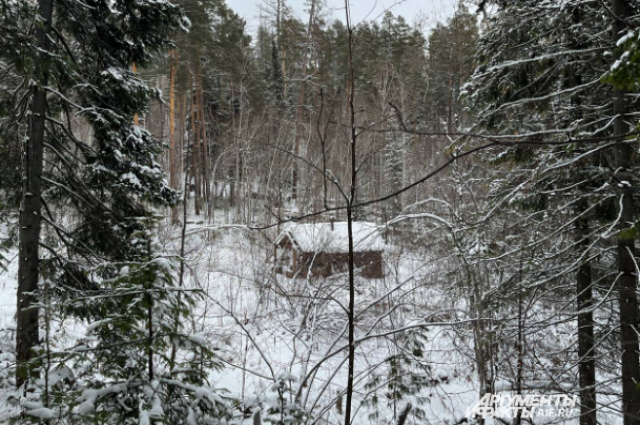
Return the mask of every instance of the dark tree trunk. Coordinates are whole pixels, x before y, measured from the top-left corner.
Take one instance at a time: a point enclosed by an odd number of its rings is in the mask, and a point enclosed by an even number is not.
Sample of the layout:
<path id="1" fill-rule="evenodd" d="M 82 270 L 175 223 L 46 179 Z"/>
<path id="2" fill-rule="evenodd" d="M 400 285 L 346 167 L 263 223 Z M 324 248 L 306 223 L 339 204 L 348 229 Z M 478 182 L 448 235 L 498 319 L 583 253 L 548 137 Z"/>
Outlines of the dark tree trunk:
<path id="1" fill-rule="evenodd" d="M 623 137 L 629 130 L 624 118 L 626 111 L 625 93 L 621 90 L 614 90 L 614 113 L 619 117 L 615 120 L 614 127 L 615 135 L 620 137 L 620 142 L 615 149 L 615 182 L 618 188 L 620 199 L 620 221 L 618 225 L 617 250 L 618 281 L 620 312 L 620 329 L 622 356 L 621 363 L 622 385 L 622 405 L 625 425 L 640 425 L 640 392 L 636 391 L 636 386 L 640 381 L 640 366 L 638 354 L 639 347 L 638 334 L 638 303 L 636 293 L 637 279 L 635 263 L 635 248 L 634 237 L 629 230 L 634 224 L 636 212 L 633 197 L 632 175 L 629 170 L 632 154 L 631 145 L 622 143 Z M 612 0 L 612 12 L 617 17 L 628 17 L 629 8 L 626 0 Z M 618 19 L 614 17 L 613 28 L 614 41 L 618 40 L 620 36 L 626 29 L 625 24 Z"/>
<path id="2" fill-rule="evenodd" d="M 410 411 L 412 407 L 411 403 L 408 403 L 405 407 L 401 413 L 397 422 L 397 425 L 404 425 L 406 422 L 408 418 Z"/>
<path id="3" fill-rule="evenodd" d="M 592 307 L 592 282 L 591 265 L 588 260 L 580 265 L 576 277 L 576 287 L 578 318 L 578 352 L 579 362 L 578 366 L 580 389 L 580 425 L 597 425 L 596 400 L 596 389 L 594 339 L 594 323 Z M 579 254 L 588 255 L 585 251 L 589 248 L 590 242 L 588 237 L 590 218 L 587 214 L 589 204 L 586 198 L 579 200 L 575 213 L 579 218 L 576 224 L 576 236 Z M 577 87 L 583 84 L 583 79 L 578 67 L 571 66 L 569 81 L 571 87 Z M 574 114 L 575 120 L 581 120 L 583 116 L 581 107 L 583 102 L 579 94 L 572 96 L 571 103 L 575 110 Z M 578 196 L 586 196 L 588 189 L 579 180 L 586 171 L 581 166 L 577 171 L 577 182 L 581 188 Z M 581 7 L 575 7 L 572 14 L 574 25 L 581 25 L 582 21 Z M 570 37 L 568 41 L 572 49 L 579 50 L 584 49 L 584 44 L 574 37 Z"/>
<path id="4" fill-rule="evenodd" d="M 43 154 L 46 106 L 46 92 L 44 88 L 48 83 L 48 70 L 43 65 L 40 69 L 40 78 L 37 86 L 33 88 L 29 134 L 29 138 L 25 146 L 22 203 L 20 213 L 19 248 L 19 273 L 17 301 L 17 363 L 16 383 L 19 388 L 27 381 L 30 370 L 28 363 L 34 356 L 33 348 L 39 344 L 38 325 L 39 310 L 36 306 L 39 275 L 39 245 L 41 225 Z M 53 0 L 39 0 L 39 9 L 42 19 L 42 24 L 37 26 L 36 32 L 39 48 L 43 51 L 48 51 L 50 46 L 49 35 L 52 26 Z"/>
<path id="5" fill-rule="evenodd" d="M 523 333 L 524 329 L 523 306 L 522 295 L 518 296 L 518 324 L 517 347 L 516 379 L 516 394 L 522 395 L 523 374 L 524 364 L 524 337 Z M 521 425 L 522 421 L 522 410 L 518 410 L 515 418 L 514 419 L 514 425 Z M 522 263 L 520 266 L 520 282 L 522 279 Z"/>
<path id="6" fill-rule="evenodd" d="M 355 358 L 355 316 L 354 312 L 355 306 L 354 256 L 353 235 L 352 225 L 353 221 L 352 199 L 348 199 L 347 209 L 348 239 L 349 247 L 348 274 L 349 274 L 349 293 L 348 316 L 348 341 L 349 345 L 348 352 L 348 369 L 345 416 L 345 425 L 351 425 L 351 416 Z M 352 141 L 352 150 L 355 144 Z M 355 193 L 352 189 L 351 196 Z M 352 175 L 356 174 L 353 171 Z"/>
<path id="7" fill-rule="evenodd" d="M 349 71 L 348 80 L 351 84 L 348 101 L 347 110 L 350 116 L 351 137 L 350 152 L 350 167 L 351 177 L 349 197 L 347 200 L 347 214 L 349 254 L 348 262 L 349 286 L 348 327 L 348 371 L 346 397 L 345 416 L 344 425 L 351 425 L 352 400 L 354 385 L 355 349 L 355 283 L 353 230 L 352 226 L 353 222 L 353 205 L 355 201 L 357 184 L 357 167 L 356 142 L 357 136 L 355 114 L 355 82 L 353 64 L 353 30 L 351 26 L 349 5 L 347 0 L 345 0 L 347 28 L 348 34 L 348 55 Z"/>
<path id="8" fill-rule="evenodd" d="M 578 319 L 578 344 L 580 395 L 580 425 L 597 425 L 596 404 L 596 387 L 594 340 L 594 322 L 592 308 L 593 304 L 592 297 L 592 281 L 591 266 L 589 262 L 585 262 L 579 267 L 576 280 Z M 585 237 L 588 230 L 586 223 L 588 219 L 581 219 L 578 224 L 578 232 L 581 239 L 579 246 L 584 249 L 588 248 L 589 240 Z M 587 208 L 586 201 L 581 203 L 578 213 L 583 213 Z"/>
<path id="9" fill-rule="evenodd" d="M 210 163 L 209 146 L 207 136 L 206 123 L 203 94 L 203 85 L 200 67 L 198 65 L 198 75 L 196 81 L 196 93 L 198 101 L 198 114 L 200 126 L 202 153 L 203 167 L 203 187 L 205 198 L 207 219 L 210 223 L 212 210 L 210 179 Z"/>

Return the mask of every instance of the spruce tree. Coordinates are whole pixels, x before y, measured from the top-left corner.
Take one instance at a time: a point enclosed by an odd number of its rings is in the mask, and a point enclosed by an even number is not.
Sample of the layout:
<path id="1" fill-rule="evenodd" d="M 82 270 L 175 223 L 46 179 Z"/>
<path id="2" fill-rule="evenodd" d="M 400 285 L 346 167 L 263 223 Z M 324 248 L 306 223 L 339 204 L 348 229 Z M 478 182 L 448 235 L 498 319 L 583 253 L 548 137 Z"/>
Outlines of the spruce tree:
<path id="1" fill-rule="evenodd" d="M 610 22 L 606 7 L 578 1 L 561 2 L 547 8 L 534 1 L 503 2 L 495 1 L 496 11 L 486 20 L 487 30 L 481 38 L 474 80 L 465 88 L 477 110 L 478 128 L 508 140 L 509 144 L 491 151 L 486 157 L 494 166 L 489 174 L 492 184 L 489 194 L 493 198 L 485 213 L 499 214 L 501 204 L 519 206 L 519 219 L 530 224 L 531 233 L 518 227 L 507 250 L 517 257 L 539 258 L 525 262 L 524 273 L 516 260 L 510 265 L 513 286 L 523 290 L 549 283 L 574 279 L 578 314 L 578 348 L 582 425 L 595 423 L 596 400 L 594 326 L 592 296 L 596 282 L 601 281 L 613 265 L 607 249 L 608 230 L 617 220 L 615 197 L 611 189 L 618 185 L 611 179 L 613 155 L 611 140 L 613 126 L 609 125 L 618 113 L 613 108 L 611 88 L 600 81 L 611 65 L 609 51 L 615 47 L 606 29 Z M 547 237 L 536 237 L 540 229 L 547 229 Z M 529 268 L 530 261 L 546 266 Z M 597 258 L 602 262 L 597 268 L 591 266 Z M 639 108 L 634 101 L 629 110 Z"/>
<path id="2" fill-rule="evenodd" d="M 209 372 L 222 368 L 205 336 L 189 329 L 190 317 L 202 295 L 199 291 L 190 291 L 176 285 L 174 278 L 176 273 L 173 260 L 154 253 L 160 250 L 149 243 L 147 248 L 142 247 L 139 257 L 131 261 L 112 263 L 96 267 L 92 272 L 102 277 L 99 289 L 90 296 L 67 299 L 61 308 L 63 313 L 85 317 L 88 322 L 88 333 L 82 342 L 68 353 L 55 355 L 52 370 L 69 370 L 74 372 L 74 385 L 59 385 L 48 388 L 49 398 L 56 401 L 49 406 L 59 418 L 74 417 L 88 423 L 114 423 L 133 424 L 156 423 L 189 425 L 230 419 L 230 401 L 208 386 Z M 139 245 L 149 236 L 134 234 Z"/>
<path id="3" fill-rule="evenodd" d="M 18 335 L 18 365 L 16 382 L 27 401 L 21 402 L 26 418 L 51 419 L 73 414 L 67 407 L 77 405 L 75 412 L 89 422 L 138 423 L 197 423 L 227 415 L 226 403 L 206 387 L 207 371 L 218 366 L 203 337 L 194 337 L 177 321 L 164 319 L 165 315 L 188 318 L 196 295 L 174 286 L 170 260 L 159 257 L 152 241 L 156 217 L 153 208 L 174 205 L 179 195 L 169 187 L 157 158 L 164 146 L 143 128 L 134 124 L 134 117 L 145 113 L 148 101 L 159 94 L 131 69 L 145 67 L 159 50 L 169 45 L 169 32 L 189 25 L 179 7 L 168 1 L 77 2 L 72 0 L 41 0 L 38 15 L 24 3 L 4 2 L 3 8 L 23 7 L 25 12 L 8 31 L 17 42 L 0 52 L 0 62 L 11 64 L 18 78 L 30 84 L 27 100 L 14 105 L 19 125 L 30 120 L 26 147 L 21 209 Z M 45 329 L 54 314 L 92 323 L 90 336 L 71 350 L 58 352 L 38 330 L 40 320 L 45 319 Z M 183 353 L 172 359 L 165 358 L 168 345 Z M 18 113 L 26 101 L 30 101 L 30 115 Z M 35 37 L 28 32 L 28 21 L 35 22 Z"/>

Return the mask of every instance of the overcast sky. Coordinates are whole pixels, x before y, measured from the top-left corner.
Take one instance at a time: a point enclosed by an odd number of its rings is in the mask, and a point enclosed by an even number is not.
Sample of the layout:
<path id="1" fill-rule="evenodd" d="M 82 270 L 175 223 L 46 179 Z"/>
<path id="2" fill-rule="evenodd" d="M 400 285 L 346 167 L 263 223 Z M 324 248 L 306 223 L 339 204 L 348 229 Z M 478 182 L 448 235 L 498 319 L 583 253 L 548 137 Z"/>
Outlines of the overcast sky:
<path id="1" fill-rule="evenodd" d="M 394 15 L 402 15 L 410 25 L 416 21 L 424 21 L 427 30 L 437 21 L 443 21 L 453 13 L 457 0 L 350 0 L 351 15 L 353 22 L 358 23 L 365 19 L 370 20 L 378 18 L 383 14 L 385 10 L 390 8 Z M 237 13 L 246 19 L 249 32 L 253 33 L 259 24 L 260 6 L 265 5 L 264 0 L 227 0 L 227 4 Z M 343 20 L 345 15 L 344 6 L 344 0 L 319 0 L 325 4 L 323 9 L 335 18 Z M 306 23 L 308 18 L 306 10 L 306 0 L 285 0 L 295 15 Z"/>

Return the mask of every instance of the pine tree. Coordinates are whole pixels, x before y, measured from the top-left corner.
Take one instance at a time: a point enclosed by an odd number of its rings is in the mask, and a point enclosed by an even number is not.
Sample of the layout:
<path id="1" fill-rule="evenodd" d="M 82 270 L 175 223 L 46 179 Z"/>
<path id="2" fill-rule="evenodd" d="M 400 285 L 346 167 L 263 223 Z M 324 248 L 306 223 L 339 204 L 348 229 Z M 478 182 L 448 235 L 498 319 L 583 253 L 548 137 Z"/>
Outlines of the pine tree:
<path id="1" fill-rule="evenodd" d="M 157 158 L 164 146 L 143 128 L 134 125 L 134 116 L 143 113 L 149 100 L 158 94 L 131 68 L 147 66 L 155 53 L 169 44 L 168 33 L 187 24 L 179 7 L 167 2 L 126 1 L 115 4 L 93 1 L 41 0 L 41 21 L 34 39 L 18 24 L 13 35 L 26 41 L 0 53 L 0 62 L 14 64 L 19 76 L 32 83 L 30 135 L 25 159 L 21 235 L 20 298 L 17 383 L 30 400 L 23 405 L 27 416 L 45 419 L 68 415 L 69 397 L 78 395 L 78 388 L 58 392 L 52 371 L 67 370 L 91 390 L 80 394 L 78 412 L 99 423 L 106 417 L 119 423 L 144 423 L 154 420 L 166 423 L 195 423 L 210 417 L 221 418 L 227 414 L 226 403 L 204 386 L 208 369 L 218 367 L 203 339 L 189 336 L 179 322 L 163 320 L 165 314 L 186 318 L 190 313 L 195 296 L 174 287 L 169 263 L 152 249 L 154 213 L 151 208 L 174 205 L 179 195 L 169 187 Z M 69 352 L 52 352 L 46 334 L 43 347 L 38 330 L 39 305 L 45 305 L 45 323 L 55 312 L 94 322 L 95 338 Z M 170 343 L 188 351 L 169 364 L 164 352 Z M 60 208 L 71 213 L 62 223 L 53 216 Z M 92 128 L 87 139 L 80 138 L 76 129 L 83 126 Z M 38 231 L 43 225 L 48 239 Z"/>
<path id="2" fill-rule="evenodd" d="M 445 23 L 438 23 L 428 38 L 429 67 L 428 74 L 432 83 L 429 87 L 429 101 L 431 112 L 431 127 L 438 132 L 445 130 L 450 133 L 460 129 L 463 124 L 463 115 L 461 94 L 463 86 L 469 79 L 474 69 L 473 62 L 478 36 L 478 26 L 475 16 L 471 14 L 465 6 L 461 4 L 453 17 Z"/>
<path id="3" fill-rule="evenodd" d="M 521 248 L 510 250 L 541 258 L 536 263 L 549 265 L 526 270 L 525 276 L 535 275 L 540 283 L 575 278 L 578 315 L 578 350 L 582 405 L 581 424 L 595 423 L 595 365 L 594 326 L 591 297 L 594 284 L 603 277 L 594 273 L 592 263 L 597 257 L 606 262 L 598 267 L 611 267 L 606 254 L 606 244 L 600 238 L 617 218 L 610 183 L 611 147 L 606 137 L 613 134 L 608 123 L 616 114 L 613 108 L 611 88 L 600 82 L 609 65 L 605 51 L 613 46 L 606 30 L 608 21 L 604 7 L 579 1 L 560 2 L 551 8 L 543 8 L 536 2 L 521 1 L 517 2 L 490 2 L 498 7 L 487 22 L 487 30 L 481 39 L 474 80 L 466 88 L 476 106 L 480 127 L 515 141 L 512 145 L 496 149 L 486 156 L 495 164 L 509 167 L 495 167 L 490 174 L 493 184 L 490 194 L 496 198 L 487 211 L 497 212 L 500 205 L 518 205 L 533 232 L 529 237 L 520 229 Z M 559 251 L 560 245 L 548 245 L 552 238 L 559 244 L 568 233 L 574 241 Z M 551 237 L 531 237 L 544 227 Z M 513 263 L 511 275 L 518 276 L 518 268 Z M 581 143 L 580 139 L 596 139 L 590 143 Z M 602 142 L 596 145 L 597 137 L 603 137 Z"/>
<path id="4" fill-rule="evenodd" d="M 275 40 L 272 40 L 271 45 L 271 66 L 269 76 L 269 88 L 273 105 L 279 108 L 285 108 L 286 103 L 283 82 L 281 63 L 279 51 Z"/>
<path id="5" fill-rule="evenodd" d="M 632 110 L 627 99 L 627 90 L 615 86 L 612 95 L 614 117 L 613 130 L 617 142 L 613 151 L 614 179 L 618 200 L 618 209 L 619 219 L 616 224 L 617 236 L 617 263 L 620 311 L 621 365 L 622 385 L 622 410 L 625 425 L 640 425 L 640 395 L 637 390 L 640 379 L 640 359 L 638 355 L 640 349 L 638 305 L 638 272 L 636 258 L 636 240 L 638 235 L 635 192 L 633 188 L 636 182 L 635 176 L 639 168 L 633 158 L 634 147 L 625 142 L 629 132 L 629 126 L 626 116 Z M 636 15 L 640 8 L 636 3 L 634 8 L 627 0 L 612 0 L 612 42 L 617 44 L 624 37 L 627 24 L 621 21 L 620 17 L 625 16 Z"/>

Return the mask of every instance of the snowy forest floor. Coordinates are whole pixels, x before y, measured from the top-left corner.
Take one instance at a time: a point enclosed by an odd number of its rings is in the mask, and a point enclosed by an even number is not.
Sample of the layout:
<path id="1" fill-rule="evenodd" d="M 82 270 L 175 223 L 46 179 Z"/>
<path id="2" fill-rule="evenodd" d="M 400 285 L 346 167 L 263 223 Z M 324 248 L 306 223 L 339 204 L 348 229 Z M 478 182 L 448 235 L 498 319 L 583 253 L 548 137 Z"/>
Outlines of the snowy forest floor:
<path id="1" fill-rule="evenodd" d="M 342 424 L 343 394 L 346 383 L 346 327 L 347 277 L 342 275 L 325 278 L 287 278 L 274 272 L 272 255 L 276 229 L 259 233 L 239 226 L 208 229 L 192 222 L 187 228 L 185 285 L 202 289 L 204 296 L 194 316 L 191 333 L 205 337 L 215 347 L 225 367 L 210 376 L 212 386 L 229 395 L 239 410 L 247 412 L 246 423 L 250 423 L 250 412 L 259 406 L 264 411 L 278 401 L 274 381 L 283 381 L 290 400 L 297 398 L 318 424 Z M 466 409 L 478 402 L 478 387 L 471 329 L 458 323 L 466 320 L 465 302 L 449 290 L 444 263 L 434 256 L 389 243 L 385 255 L 385 278 L 376 280 L 358 278 L 356 284 L 357 342 L 354 405 L 354 425 L 390 424 L 409 401 L 413 406 L 409 423 L 442 424 L 463 423 Z M 0 271 L 0 370 L 4 374 L 13 361 L 16 300 L 17 252 L 11 251 L 8 256 L 11 261 L 6 271 Z M 85 334 L 87 324 L 67 322 L 53 329 L 59 345 L 72 344 Z M 158 230 L 158 239 L 168 254 L 179 254 L 181 228 L 164 227 Z M 394 397 L 387 382 L 391 372 L 389 359 L 393 357 L 407 360 L 398 364 L 404 395 Z M 537 418 L 532 423 L 577 423 L 577 419 Z M 618 424 L 617 415 L 603 411 L 600 417 L 603 423 Z M 0 424 L 4 422 L 11 408 L 5 404 L 0 410 Z M 423 318 L 434 326 L 414 327 Z M 509 383 L 497 381 L 496 388 L 510 389 Z M 615 408 L 617 397 L 612 397 L 611 406 Z M 300 384 L 305 376 L 309 377 L 301 389 Z M 601 403 L 606 404 L 605 396 L 599 395 Z M 397 333 L 397 329 L 408 329 L 403 334 Z"/>

